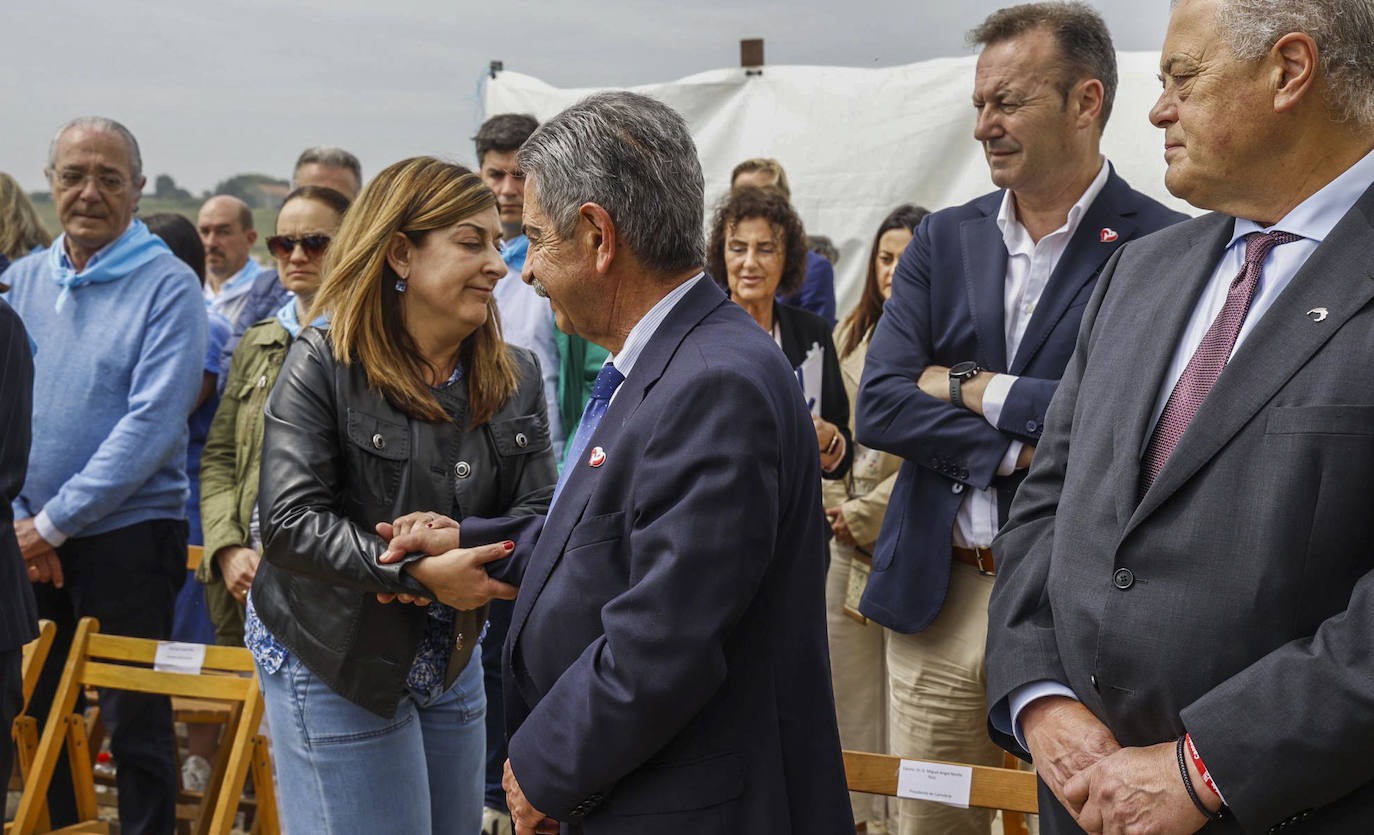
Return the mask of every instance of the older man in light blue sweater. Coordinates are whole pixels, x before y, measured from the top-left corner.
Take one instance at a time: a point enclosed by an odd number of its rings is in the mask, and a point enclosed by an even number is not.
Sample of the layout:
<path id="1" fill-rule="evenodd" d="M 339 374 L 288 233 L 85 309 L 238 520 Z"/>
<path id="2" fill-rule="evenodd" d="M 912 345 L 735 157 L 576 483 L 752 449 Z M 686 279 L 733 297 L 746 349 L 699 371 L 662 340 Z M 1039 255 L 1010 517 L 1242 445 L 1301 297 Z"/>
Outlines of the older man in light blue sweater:
<path id="1" fill-rule="evenodd" d="M 206 311 L 196 276 L 133 216 L 144 182 L 136 139 L 120 124 L 106 119 L 83 118 L 62 126 L 50 150 L 48 172 L 64 233 L 48 250 L 21 259 L 6 272 L 10 303 L 20 315 L 34 343 L 33 435 L 26 482 L 13 507 L 16 532 L 41 615 L 58 622 L 58 637 L 30 712 L 46 716 L 76 620 L 89 614 L 100 619 L 102 631 L 159 639 L 170 636 L 175 596 L 185 577 L 187 477 L 185 471 L 188 417 L 200 388 L 207 337 Z M 102 694 L 101 703 L 117 766 L 123 832 L 174 832 L 178 779 L 169 700 L 142 694 Z M 48 793 L 52 824 L 71 824 L 75 813 L 68 777 Z"/>

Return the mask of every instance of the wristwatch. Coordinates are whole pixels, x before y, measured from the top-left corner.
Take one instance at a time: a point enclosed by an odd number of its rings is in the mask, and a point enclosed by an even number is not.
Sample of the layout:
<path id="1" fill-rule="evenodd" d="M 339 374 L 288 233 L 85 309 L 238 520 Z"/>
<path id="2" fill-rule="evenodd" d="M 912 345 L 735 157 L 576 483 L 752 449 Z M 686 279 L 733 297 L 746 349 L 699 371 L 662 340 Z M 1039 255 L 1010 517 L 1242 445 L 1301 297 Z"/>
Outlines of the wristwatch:
<path id="1" fill-rule="evenodd" d="M 975 361 L 965 361 L 954 365 L 949 369 L 950 401 L 956 407 L 965 408 L 962 396 L 961 387 L 964 382 L 974 377 L 983 370 L 978 365 Z"/>

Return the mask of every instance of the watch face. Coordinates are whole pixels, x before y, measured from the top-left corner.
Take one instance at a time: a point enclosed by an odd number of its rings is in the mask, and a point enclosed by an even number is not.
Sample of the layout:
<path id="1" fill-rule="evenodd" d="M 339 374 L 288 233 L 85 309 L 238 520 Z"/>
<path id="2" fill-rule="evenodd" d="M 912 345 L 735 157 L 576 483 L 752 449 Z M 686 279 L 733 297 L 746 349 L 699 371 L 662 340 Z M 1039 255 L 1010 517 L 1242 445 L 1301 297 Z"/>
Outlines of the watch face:
<path id="1" fill-rule="evenodd" d="M 977 363 L 972 361 L 965 361 L 957 364 L 950 368 L 950 375 L 957 378 L 965 378 L 974 375 L 979 369 Z"/>

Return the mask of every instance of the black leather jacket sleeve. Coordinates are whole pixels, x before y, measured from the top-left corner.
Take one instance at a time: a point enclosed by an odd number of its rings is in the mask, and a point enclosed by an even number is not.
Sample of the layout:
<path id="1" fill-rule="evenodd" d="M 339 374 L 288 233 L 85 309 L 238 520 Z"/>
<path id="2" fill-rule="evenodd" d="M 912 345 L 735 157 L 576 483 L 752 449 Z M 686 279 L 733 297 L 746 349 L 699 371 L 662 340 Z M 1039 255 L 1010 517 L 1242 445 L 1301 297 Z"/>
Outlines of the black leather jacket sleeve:
<path id="1" fill-rule="evenodd" d="M 340 424 L 337 408 L 335 364 L 323 339 L 300 338 L 293 343 L 266 407 L 260 477 L 259 508 L 264 546 L 264 559 L 284 570 L 367 592 L 400 592 L 427 595 L 426 589 L 403 570 L 402 564 L 383 565 L 377 561 L 387 548 L 380 536 L 357 525 L 340 511 L 347 472 L 341 451 Z"/>

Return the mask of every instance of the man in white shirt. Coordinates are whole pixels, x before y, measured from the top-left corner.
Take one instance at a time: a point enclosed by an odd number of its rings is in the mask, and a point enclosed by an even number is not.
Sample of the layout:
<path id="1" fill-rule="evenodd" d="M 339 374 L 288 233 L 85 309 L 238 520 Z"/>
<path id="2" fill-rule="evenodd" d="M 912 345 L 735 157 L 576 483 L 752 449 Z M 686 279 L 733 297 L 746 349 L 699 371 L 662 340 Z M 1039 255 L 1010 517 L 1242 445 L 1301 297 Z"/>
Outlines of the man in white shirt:
<path id="1" fill-rule="evenodd" d="M 230 195 L 216 195 L 207 200 L 200 208 L 197 225 L 206 254 L 204 294 L 209 308 L 222 315 L 231 323 L 236 321 L 262 268 L 249 255 L 258 237 L 253 225 L 252 210 L 243 200 Z"/>
<path id="2" fill-rule="evenodd" d="M 866 362 L 857 408 L 857 441 L 906 458 L 891 499 L 860 611 L 888 629 L 889 751 L 904 756 L 998 766 L 1003 757 L 986 730 L 984 653 L 987 601 L 1002 558 L 989 550 L 1039 440 L 1044 417 L 1076 338 L 1080 317 L 1100 269 L 1122 244 L 1183 218 L 1130 188 L 1100 154 L 1099 143 L 1116 87 L 1115 54 L 1107 28 L 1097 13 L 1081 4 L 1044 3 L 998 10 L 969 35 L 983 47 L 974 78 L 975 138 L 983 145 L 993 181 L 1001 190 L 925 218 L 900 262 Z M 987 833 L 992 813 L 904 800 L 899 814 L 900 832 Z"/>
<path id="3" fill-rule="evenodd" d="M 1025 483 L 996 544 L 999 573 L 989 612 L 988 670 L 989 718 L 1002 745 L 1033 755 L 1042 779 L 1041 831 L 1362 831 L 1374 807 L 1374 778 L 1366 744 L 1374 734 L 1374 663 L 1368 650 L 1374 623 L 1374 525 L 1366 504 L 1374 484 L 1374 385 L 1363 371 L 1374 361 L 1374 283 L 1369 279 L 1374 223 L 1374 13 L 1367 0 L 1182 0 L 1175 6 L 1160 59 L 1164 91 L 1150 114 L 1163 136 L 1169 191 L 1212 213 L 1129 245 L 1104 269 Z"/>

